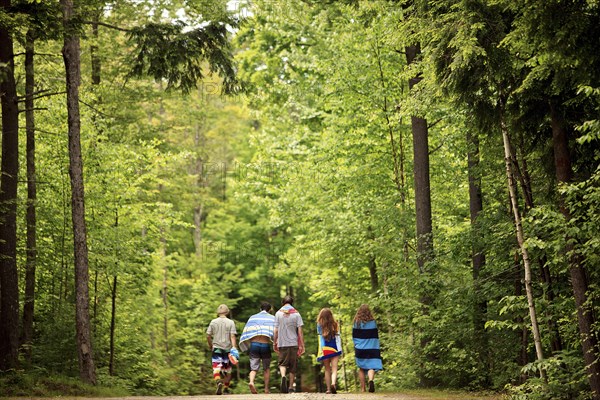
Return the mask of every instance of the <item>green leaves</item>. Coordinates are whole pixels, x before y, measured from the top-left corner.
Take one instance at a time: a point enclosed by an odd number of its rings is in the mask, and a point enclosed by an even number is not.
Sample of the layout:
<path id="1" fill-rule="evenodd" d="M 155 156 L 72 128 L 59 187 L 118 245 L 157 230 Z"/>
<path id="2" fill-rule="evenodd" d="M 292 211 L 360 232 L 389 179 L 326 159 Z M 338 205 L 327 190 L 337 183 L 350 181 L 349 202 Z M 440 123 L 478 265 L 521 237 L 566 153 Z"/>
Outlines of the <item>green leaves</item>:
<path id="1" fill-rule="evenodd" d="M 538 396 L 576 398 L 585 380 L 578 351 L 556 353 L 543 363 L 518 366 L 517 357 L 531 350 L 515 333 L 526 329 L 527 306 L 519 291 L 522 280 L 507 200 L 498 114 L 502 109 L 515 149 L 520 189 L 532 192 L 524 224 L 534 267 L 533 283 L 546 349 L 556 330 L 568 349 L 580 348 L 567 272 L 569 254 L 585 257 L 591 282 L 598 282 L 600 202 L 597 144 L 600 135 L 598 77 L 596 3 L 551 1 L 304 1 L 235 3 L 246 20 L 238 27 L 225 0 L 149 0 L 106 5 L 98 1 L 81 10 L 83 15 L 104 8 L 98 39 L 82 38 L 82 125 L 95 318 L 100 377 L 125 385 L 135 394 L 194 394 L 208 391 L 209 358 L 202 335 L 218 304 L 228 303 L 239 326 L 265 298 L 277 305 L 282 292 L 293 291 L 308 328 L 321 307 L 331 306 L 342 323 L 346 342 L 357 305 L 371 303 L 380 327 L 386 369 L 377 378 L 388 389 L 418 385 L 417 371 L 445 386 L 502 389 L 524 372 L 533 375 L 540 368 L 548 369 L 550 386 Z M 69 371 L 75 364 L 68 337 L 72 337 L 72 273 L 66 266 L 70 258 L 68 180 L 63 98 L 43 96 L 35 106 L 48 110 L 38 112 L 39 251 L 37 364 L 44 368 Z M 410 116 L 428 118 L 436 275 L 420 276 L 416 265 Z M 578 161 L 574 184 L 555 187 L 548 102 L 561 106 Z M 473 175 L 481 179 L 484 207 L 473 229 L 469 216 L 466 133 L 479 138 L 481 163 Z M 39 90 L 57 91 L 59 48 L 50 35 L 38 38 Z M 108 376 L 111 280 L 118 276 L 115 378 Z M 97 44 L 103 73 L 101 85 L 89 85 L 90 65 L 86 49 Z M 528 385 L 511 388 L 513 395 L 534 398 L 544 384 L 532 379 Z M 405 66 L 405 46 L 420 41 L 423 55 L 409 67 Z M 471 266 L 472 251 L 485 253 L 485 263 L 475 280 Z M 38 27 L 46 33 L 52 33 L 53 10 L 43 11 Z M 562 194 L 572 219 L 566 222 L 555 200 Z M 438 293 L 426 311 L 421 306 L 420 293 Z M 248 90 L 244 96 L 224 97 L 219 93 L 240 90 L 242 81 Z M 407 79 L 419 74 L 422 80 L 409 95 Z M 17 22 L 3 13 L 0 23 L 26 26 Z M 547 269 L 553 283 L 541 282 L 541 269 Z M 486 318 L 486 330 L 472 323 L 476 317 Z M 312 337 L 308 339 L 308 353 L 317 351 Z M 566 233 L 575 247 L 565 252 Z M 352 349 L 347 347 L 346 363 L 352 365 Z M 129 33 L 109 29 L 111 25 L 123 26 Z M 599 289 L 593 285 L 589 292 L 595 300 Z M 432 339 L 423 347 L 419 341 L 422 336 Z"/>
<path id="2" fill-rule="evenodd" d="M 181 21 L 175 21 L 170 23 L 150 23 L 144 26 L 133 28 L 129 34 L 129 40 L 134 45 L 131 75 L 136 76 L 150 75 L 157 81 L 166 80 L 168 89 L 174 88 L 186 93 L 197 86 L 199 81 L 205 77 L 204 62 L 208 63 L 209 72 L 218 73 L 223 79 L 223 87 L 226 93 L 231 93 L 238 89 L 234 69 L 232 55 L 229 45 L 228 38 L 231 21 L 223 22 L 210 22 L 203 26 L 191 28 Z"/>

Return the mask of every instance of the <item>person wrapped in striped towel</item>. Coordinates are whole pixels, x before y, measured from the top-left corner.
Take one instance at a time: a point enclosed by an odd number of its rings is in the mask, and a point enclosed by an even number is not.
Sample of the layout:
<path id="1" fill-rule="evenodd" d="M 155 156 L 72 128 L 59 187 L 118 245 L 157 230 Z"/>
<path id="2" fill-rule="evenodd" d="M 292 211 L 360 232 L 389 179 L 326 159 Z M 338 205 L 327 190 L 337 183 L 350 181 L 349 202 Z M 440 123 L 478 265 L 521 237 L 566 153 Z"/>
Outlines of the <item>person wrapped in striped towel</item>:
<path id="1" fill-rule="evenodd" d="M 268 312 L 273 308 L 269 302 L 262 302 L 260 308 L 260 312 L 251 316 L 248 320 L 244 328 L 240 339 L 239 346 L 242 351 L 248 351 L 250 360 L 249 387 L 250 391 L 254 394 L 258 394 L 254 381 L 262 361 L 263 368 L 264 388 L 265 393 L 269 393 L 270 367 L 272 353 L 271 352 L 271 345 L 274 333 L 275 317 Z"/>
<path id="2" fill-rule="evenodd" d="M 377 325 L 375 320 L 367 304 L 362 304 L 357 311 L 353 324 L 353 333 L 352 333 L 355 350 L 355 358 L 356 364 L 359 369 L 359 379 L 362 392 L 366 391 L 365 378 L 365 372 L 368 377 L 368 392 L 375 392 L 375 386 L 374 382 L 375 372 L 383 369 Z"/>

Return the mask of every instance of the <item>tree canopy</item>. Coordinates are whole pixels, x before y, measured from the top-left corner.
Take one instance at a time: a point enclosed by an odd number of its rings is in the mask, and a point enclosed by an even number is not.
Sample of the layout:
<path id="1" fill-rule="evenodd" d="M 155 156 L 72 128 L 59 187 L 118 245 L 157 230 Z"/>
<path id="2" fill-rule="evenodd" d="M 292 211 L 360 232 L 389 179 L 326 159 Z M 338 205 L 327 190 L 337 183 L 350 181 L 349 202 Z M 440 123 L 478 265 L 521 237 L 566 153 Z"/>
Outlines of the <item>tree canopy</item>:
<path id="1" fill-rule="evenodd" d="M 600 123 L 600 2 L 579 0 L 315 1 L 95 0 L 91 2 L 0 0 L 0 71 L 2 107 L 2 178 L 0 184 L 0 392 L 13 393 L 14 374 L 82 376 L 79 308 L 89 306 L 90 353 L 97 385 L 120 387 L 135 395 L 186 395 L 212 392 L 210 356 L 204 333 L 219 304 L 227 303 L 239 332 L 265 299 L 277 309 L 283 296 L 291 293 L 305 321 L 307 354 L 301 358 L 299 384 L 305 392 L 320 388 L 315 320 L 321 308 L 330 307 L 339 320 L 345 356 L 338 389 L 358 390 L 351 337 L 353 316 L 360 304 L 369 303 L 378 321 L 385 370 L 377 375 L 382 388 L 392 390 L 420 387 L 502 391 L 514 399 L 600 399 L 599 295 Z M 86 228 L 88 298 L 83 297 L 77 249 L 79 226 Z M 75 218 L 74 160 L 81 160 L 82 219 Z M 73 151 L 73 105 L 79 106 L 80 157 Z M 235 391 L 247 392 L 248 361 L 242 356 Z M 64 49 L 79 42 L 79 76 Z M 66 102 L 76 85 L 79 99 Z"/>

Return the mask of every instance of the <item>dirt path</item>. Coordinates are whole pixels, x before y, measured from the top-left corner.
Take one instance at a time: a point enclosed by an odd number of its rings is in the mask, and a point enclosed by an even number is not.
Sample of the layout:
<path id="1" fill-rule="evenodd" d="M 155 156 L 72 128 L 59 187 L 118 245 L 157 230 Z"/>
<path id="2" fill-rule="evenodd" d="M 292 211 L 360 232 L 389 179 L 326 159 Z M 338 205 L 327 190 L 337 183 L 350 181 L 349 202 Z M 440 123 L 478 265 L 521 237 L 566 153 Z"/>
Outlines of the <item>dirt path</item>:
<path id="1" fill-rule="evenodd" d="M 339 393 L 334 395 L 321 393 L 294 393 L 286 394 L 275 393 L 271 394 L 260 394 L 256 395 L 246 394 L 235 394 L 219 396 L 212 395 L 204 396 L 181 397 L 155 398 L 150 399 L 146 398 L 143 400 L 206 400 L 210 399 L 215 400 L 219 399 L 228 400 L 301 400 L 374 400 L 424 400 L 424 397 L 418 397 L 406 396 L 398 394 L 385 394 L 381 393 L 367 394 L 349 394 Z M 123 400 L 140 400 L 140 398 L 120 399 Z"/>
<path id="2" fill-rule="evenodd" d="M 500 397 L 491 396 L 461 395 L 449 395 L 445 397 L 437 395 L 433 397 L 419 395 L 415 395 L 396 393 L 368 393 L 364 394 L 356 393 L 339 393 L 334 395 L 321 393 L 261 394 L 256 395 L 246 394 L 237 394 L 217 396 L 213 395 L 199 396 L 143 397 L 99 398 L 61 397 L 60 400 L 208 400 L 210 399 L 215 400 L 219 399 L 228 400 L 442 400 L 446 399 L 459 400 L 499 400 Z M 5 398 L 8 400 L 50 400 L 30 397 L 19 397 L 17 398 Z"/>

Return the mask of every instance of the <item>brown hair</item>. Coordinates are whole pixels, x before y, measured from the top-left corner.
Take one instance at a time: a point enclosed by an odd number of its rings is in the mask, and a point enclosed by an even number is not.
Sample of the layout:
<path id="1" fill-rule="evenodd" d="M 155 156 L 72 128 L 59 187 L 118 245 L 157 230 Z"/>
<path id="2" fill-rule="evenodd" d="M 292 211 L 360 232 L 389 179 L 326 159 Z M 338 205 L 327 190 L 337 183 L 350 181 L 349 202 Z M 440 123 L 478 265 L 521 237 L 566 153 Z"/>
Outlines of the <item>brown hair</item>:
<path id="1" fill-rule="evenodd" d="M 332 340 L 338 332 L 338 324 L 335 320 L 333 316 L 332 311 L 328 308 L 323 308 L 319 313 L 317 318 L 317 322 L 321 327 L 321 332 L 323 337 L 327 340 Z"/>
<path id="2" fill-rule="evenodd" d="M 354 318 L 354 324 L 358 324 L 364 323 L 375 320 L 367 304 L 362 304 L 358 309 L 356 314 Z"/>

